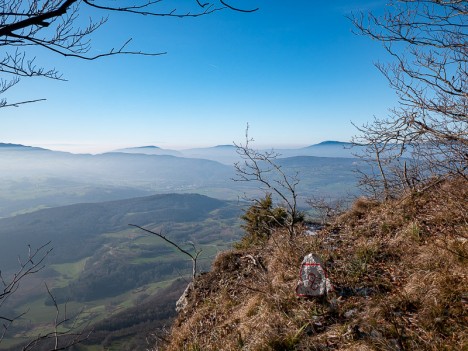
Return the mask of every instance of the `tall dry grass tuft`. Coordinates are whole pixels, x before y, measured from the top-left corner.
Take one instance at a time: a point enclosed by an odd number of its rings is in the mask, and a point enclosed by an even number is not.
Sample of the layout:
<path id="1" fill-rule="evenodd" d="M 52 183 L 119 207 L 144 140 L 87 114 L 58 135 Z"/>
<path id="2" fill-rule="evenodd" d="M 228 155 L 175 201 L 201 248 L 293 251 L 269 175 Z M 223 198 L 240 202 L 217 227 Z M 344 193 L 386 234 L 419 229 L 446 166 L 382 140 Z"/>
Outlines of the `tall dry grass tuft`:
<path id="1" fill-rule="evenodd" d="M 467 329 L 468 323 L 467 303 L 468 295 L 467 261 L 468 257 L 468 185 L 463 178 L 438 184 L 421 193 L 411 193 L 400 199 L 380 204 L 363 199 L 358 200 L 353 208 L 316 236 L 300 235 L 293 239 L 279 229 L 264 244 L 226 252 L 219 255 L 213 265 L 213 270 L 197 279 L 185 312 L 180 314 L 173 328 L 167 350 L 414 350 L 466 350 L 468 345 Z M 295 296 L 295 287 L 302 257 L 311 252 L 318 254 L 325 263 L 335 289 L 327 298 L 316 300 L 300 299 Z"/>
<path id="2" fill-rule="evenodd" d="M 374 207 L 361 219 L 341 218 L 334 224 L 334 230 L 339 230 L 342 243 L 332 255 L 334 266 L 331 274 L 342 293 L 346 291 L 351 297 L 341 296 L 344 306 L 354 299 L 361 310 L 350 322 L 357 324 L 357 337 L 376 349 L 389 350 L 462 350 L 468 346 L 467 334 L 468 318 L 467 310 L 468 286 L 467 271 L 468 249 L 468 184 L 463 178 L 440 184 L 422 193 L 411 193 L 400 199 Z"/>

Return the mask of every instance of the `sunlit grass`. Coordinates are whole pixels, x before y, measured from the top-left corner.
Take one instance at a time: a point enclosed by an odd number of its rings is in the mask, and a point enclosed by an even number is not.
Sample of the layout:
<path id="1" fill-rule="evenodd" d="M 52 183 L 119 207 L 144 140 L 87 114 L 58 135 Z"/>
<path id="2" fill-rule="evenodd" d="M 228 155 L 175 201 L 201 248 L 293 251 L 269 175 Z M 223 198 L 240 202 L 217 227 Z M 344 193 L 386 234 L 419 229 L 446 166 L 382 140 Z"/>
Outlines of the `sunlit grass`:
<path id="1" fill-rule="evenodd" d="M 51 265 L 51 268 L 60 274 L 58 278 L 54 280 L 54 287 L 58 288 L 59 287 L 63 287 L 68 285 L 72 280 L 77 279 L 84 269 L 89 256 L 78 261 L 69 263 L 57 264 Z"/>

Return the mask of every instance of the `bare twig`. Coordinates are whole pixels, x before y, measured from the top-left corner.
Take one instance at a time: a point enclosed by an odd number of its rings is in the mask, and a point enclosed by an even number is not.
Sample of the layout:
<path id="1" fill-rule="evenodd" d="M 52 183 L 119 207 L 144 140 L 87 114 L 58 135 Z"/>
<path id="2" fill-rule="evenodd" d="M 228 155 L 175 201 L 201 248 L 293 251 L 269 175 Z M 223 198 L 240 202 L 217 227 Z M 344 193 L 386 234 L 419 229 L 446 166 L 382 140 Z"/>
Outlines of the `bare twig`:
<path id="1" fill-rule="evenodd" d="M 23 347 L 21 351 L 29 351 L 34 349 L 42 344 L 46 344 L 51 341 L 53 342 L 53 348 L 48 349 L 52 351 L 66 350 L 88 339 L 92 331 L 86 331 L 87 326 L 78 329 L 78 320 L 83 311 L 81 310 L 73 316 L 68 316 L 67 311 L 67 305 L 65 304 L 61 310 L 55 297 L 50 290 L 47 284 L 45 282 L 45 287 L 55 309 L 55 315 L 53 323 L 53 331 L 44 334 L 40 334 Z"/>
<path id="2" fill-rule="evenodd" d="M 232 180 L 240 182 L 256 182 L 260 184 L 267 193 L 271 192 L 282 200 L 287 211 L 287 228 L 291 237 L 295 236 L 295 225 L 303 218 L 297 207 L 297 198 L 298 196 L 296 188 L 299 182 L 297 172 L 291 176 L 286 174 L 281 167 L 276 162 L 279 155 L 273 151 L 260 152 L 252 148 L 250 145 L 253 139 L 248 136 L 249 125 L 247 125 L 245 136 L 246 139 L 245 144 L 239 143 L 234 143 L 237 152 L 243 160 L 234 164 L 237 177 Z"/>
<path id="3" fill-rule="evenodd" d="M 376 173 L 364 175 L 361 179 L 364 186 L 378 195 L 383 192 L 386 199 L 407 190 L 415 191 L 429 179 L 450 176 L 461 176 L 468 180 L 468 75 L 467 71 L 468 59 L 467 21 L 468 5 L 466 1 L 454 0 L 398 0 L 389 2 L 386 12 L 382 16 L 360 13 L 350 17 L 358 33 L 369 37 L 381 43 L 393 61 L 388 64 L 376 63 L 377 67 L 398 95 L 399 105 L 391 110 L 388 118 L 375 118 L 373 122 L 357 128 L 360 134 L 355 139 L 356 144 L 366 147 L 363 158 L 377 167 Z"/>
<path id="4" fill-rule="evenodd" d="M 18 82 L 18 77 L 43 77 L 51 79 L 62 79 L 56 68 L 46 69 L 35 64 L 35 56 L 30 56 L 30 47 L 37 47 L 58 55 L 90 61 L 116 55 L 130 55 L 159 56 L 166 52 L 148 52 L 141 50 L 128 50 L 127 46 L 132 39 L 126 40 L 119 49 L 109 48 L 104 48 L 94 53 L 91 40 L 97 30 L 106 24 L 109 15 L 116 13 L 157 18 L 162 17 L 191 18 L 209 15 L 225 9 L 240 12 L 252 12 L 257 10 L 237 8 L 221 0 L 202 2 L 195 0 L 185 2 L 182 9 L 167 9 L 162 0 L 136 0 L 125 5 L 116 1 L 94 0 L 33 0 L 29 1 L 15 0 L 3 1 L 0 10 L 0 47 L 3 47 L 4 56 L 0 58 L 0 72 L 5 74 L 4 78 L 0 78 L 0 96 L 7 89 Z M 24 102 L 11 103 L 3 99 L 0 103 L 0 107 L 9 107 L 42 100 L 43 99 L 28 99 Z M 86 11 L 91 14 L 88 23 L 81 20 L 82 14 Z"/>
<path id="5" fill-rule="evenodd" d="M 173 241 L 169 239 L 161 233 L 156 232 L 142 227 L 138 225 L 133 224 L 129 224 L 129 226 L 135 227 L 141 230 L 156 236 L 162 239 L 177 249 L 177 250 L 186 255 L 189 256 L 192 261 L 192 278 L 193 280 L 196 276 L 197 272 L 197 262 L 198 258 L 202 251 L 202 249 L 198 249 L 196 248 L 194 243 L 190 242 L 189 243 L 192 247 L 194 251 L 194 253 L 190 253 L 190 252 L 184 249 L 179 245 Z"/>

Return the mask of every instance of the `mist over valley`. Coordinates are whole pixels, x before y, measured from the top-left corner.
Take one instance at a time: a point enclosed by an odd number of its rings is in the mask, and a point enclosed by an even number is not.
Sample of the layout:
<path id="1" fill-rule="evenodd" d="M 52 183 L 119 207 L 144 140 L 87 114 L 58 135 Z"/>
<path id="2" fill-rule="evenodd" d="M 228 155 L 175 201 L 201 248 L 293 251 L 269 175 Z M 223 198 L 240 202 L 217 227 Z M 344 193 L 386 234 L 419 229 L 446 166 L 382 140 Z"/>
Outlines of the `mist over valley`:
<path id="1" fill-rule="evenodd" d="M 13 274 L 27 258 L 29 248 L 33 251 L 45 244 L 45 250 L 52 249 L 44 261 L 44 268 L 23 282 L 19 293 L 9 299 L 9 311 L 14 314 L 29 310 L 27 317 L 16 322 L 12 330 L 13 337 L 4 340 L 2 348 L 27 339 L 50 321 L 51 301 L 44 290 L 44 281 L 60 306 L 67 303 L 71 311 L 87 310 L 78 323 L 109 329 L 111 324 L 116 336 L 130 328 L 134 339 L 140 337 L 145 329 L 174 315 L 174 310 L 161 305 L 155 303 L 154 297 L 173 285 L 172 292 L 184 286 L 183 279 L 189 279 L 191 260 L 160 239 L 128 226 L 134 224 L 163 233 L 171 240 L 190 250 L 192 244 L 203 251 L 199 262 L 201 270 L 208 270 L 217 253 L 229 247 L 242 236 L 240 215 L 249 204 L 245 199 L 262 197 L 264 193 L 255 182 L 234 181 L 236 175 L 233 163 L 241 161 L 234 146 L 224 145 L 210 148 L 173 151 L 151 146 L 139 147 L 101 154 L 76 154 L 20 145 L 0 144 L 0 266 L 5 274 Z M 307 211 L 305 200 L 312 196 L 323 196 L 331 199 L 346 195 L 357 195 L 355 168 L 362 162 L 351 155 L 346 143 L 327 142 L 300 149 L 277 150 L 281 155 L 275 161 L 288 176 L 296 176 L 300 181 L 298 185 L 299 205 Z M 153 322 L 140 321 L 127 317 L 131 314 L 145 315 L 141 308 L 153 304 Z M 135 331 L 132 323 L 142 323 L 147 326 L 140 332 Z M 92 341 L 102 343 L 98 332 Z M 115 322 L 123 318 L 128 322 Z"/>

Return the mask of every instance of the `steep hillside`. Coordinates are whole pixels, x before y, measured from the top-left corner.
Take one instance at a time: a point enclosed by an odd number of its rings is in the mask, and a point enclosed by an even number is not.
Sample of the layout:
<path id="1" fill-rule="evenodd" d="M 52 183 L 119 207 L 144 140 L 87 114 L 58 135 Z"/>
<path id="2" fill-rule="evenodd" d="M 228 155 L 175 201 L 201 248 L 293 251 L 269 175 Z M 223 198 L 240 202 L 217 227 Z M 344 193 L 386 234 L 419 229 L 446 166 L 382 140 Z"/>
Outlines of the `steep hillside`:
<path id="1" fill-rule="evenodd" d="M 178 315 L 165 350 L 466 350 L 468 343 L 467 326 L 468 264 L 468 188 L 466 180 L 456 180 L 435 185 L 423 192 L 410 194 L 400 199 L 385 203 L 378 203 L 363 199 L 357 200 L 352 209 L 316 235 L 301 235 L 291 241 L 284 232 L 278 231 L 262 246 L 229 251 L 219 255 L 214 263 L 212 272 L 199 277 L 188 297 L 188 306 Z M 323 259 L 335 290 L 324 299 L 296 298 L 295 291 L 301 260 L 310 251 Z"/>

